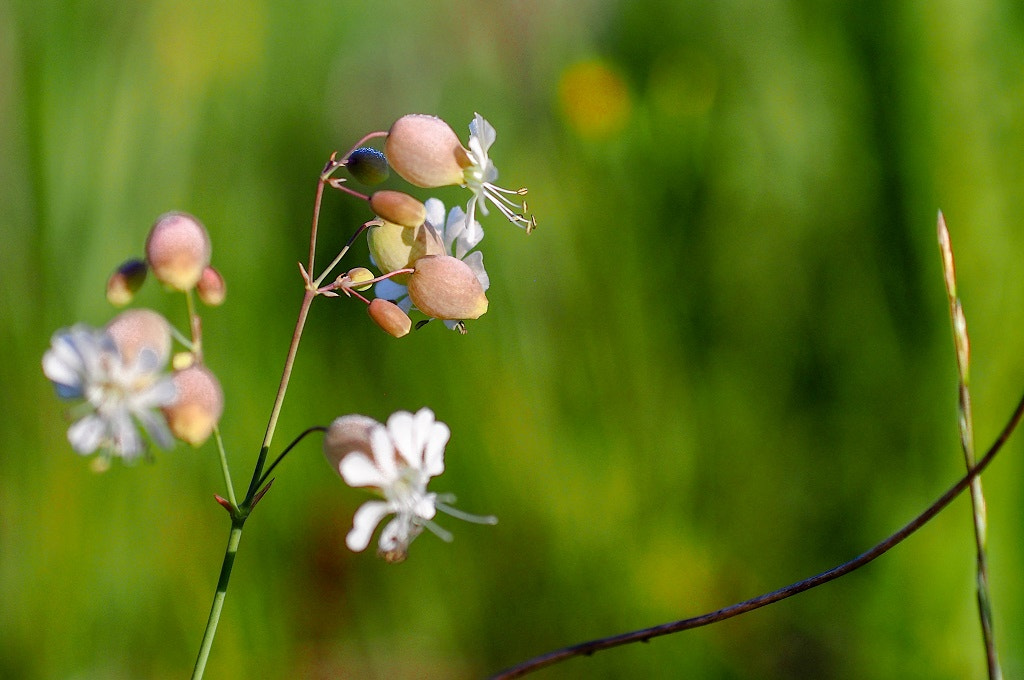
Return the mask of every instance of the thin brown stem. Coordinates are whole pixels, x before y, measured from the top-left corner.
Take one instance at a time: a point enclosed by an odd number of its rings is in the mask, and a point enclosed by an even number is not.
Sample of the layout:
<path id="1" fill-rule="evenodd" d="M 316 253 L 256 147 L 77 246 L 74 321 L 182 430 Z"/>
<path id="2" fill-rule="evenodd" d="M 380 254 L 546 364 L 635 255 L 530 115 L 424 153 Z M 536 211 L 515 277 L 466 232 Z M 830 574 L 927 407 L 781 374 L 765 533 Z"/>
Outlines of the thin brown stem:
<path id="1" fill-rule="evenodd" d="M 1024 415 L 1024 396 L 1023 396 L 1000 434 L 981 460 L 962 478 L 923 512 L 893 534 L 856 558 L 827 571 L 776 590 L 718 610 L 698 616 L 582 643 L 550 652 L 533 658 L 491 676 L 492 680 L 502 680 L 519 677 L 577 656 L 588 656 L 600 651 L 635 642 L 646 642 L 653 638 L 708 625 L 749 612 L 827 583 L 864 566 L 900 543 L 923 526 L 947 506 L 987 467 L 1002 448 Z"/>

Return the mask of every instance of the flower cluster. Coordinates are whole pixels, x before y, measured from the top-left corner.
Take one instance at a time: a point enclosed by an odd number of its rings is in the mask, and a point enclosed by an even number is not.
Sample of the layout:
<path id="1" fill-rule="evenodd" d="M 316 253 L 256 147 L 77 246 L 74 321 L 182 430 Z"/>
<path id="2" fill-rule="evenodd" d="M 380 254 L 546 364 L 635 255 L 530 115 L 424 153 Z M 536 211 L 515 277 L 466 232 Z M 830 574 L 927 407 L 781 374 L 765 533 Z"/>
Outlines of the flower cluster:
<path id="1" fill-rule="evenodd" d="M 431 409 L 423 408 L 414 414 L 402 411 L 392 414 L 385 425 L 363 415 L 348 415 L 336 419 L 328 429 L 324 442 L 324 451 L 329 463 L 349 486 L 370 488 L 384 499 L 367 501 L 356 512 L 346 543 L 351 550 L 359 552 L 366 548 L 376 527 L 387 515 L 394 515 L 381 532 L 378 552 L 387 562 L 400 562 L 406 558 L 410 543 L 426 528 L 448 542 L 452 535 L 433 522 L 437 510 L 473 522 L 493 524 L 496 518 L 471 516 L 458 511 L 445 503 L 453 498 L 427 492 L 428 480 L 444 472 L 444 450 L 451 434 L 447 424 L 436 421 Z"/>
<path id="2" fill-rule="evenodd" d="M 385 136 L 384 153 L 368 147 L 358 147 L 340 161 L 329 163 L 322 179 L 334 187 L 366 199 L 377 218 L 364 225 L 372 263 L 381 276 L 369 279 L 361 274 L 366 269 L 351 270 L 319 293 L 338 290 L 367 302 L 369 314 L 380 327 L 397 338 L 406 335 L 412 327 L 408 314 L 414 309 L 465 334 L 465 321 L 478 318 L 489 309 L 485 292 L 490 284 L 480 251 L 472 252 L 484 235 L 475 214 L 489 215 L 488 203 L 496 207 L 508 220 L 530 232 L 537 225 L 525 203 L 517 203 L 509 197 L 525 195 L 527 189 L 509 190 L 495 185 L 499 173 L 488 152 L 497 137 L 493 126 L 477 113 L 471 122 L 468 145 L 464 147 L 451 127 L 438 117 L 412 113 L 398 119 L 389 130 L 366 137 Z M 471 195 L 465 210 L 458 206 L 445 215 L 444 205 L 434 197 L 423 202 L 404 192 L 384 188 L 365 197 L 348 188 L 342 180 L 329 177 L 337 168 L 346 167 L 355 179 L 371 185 L 387 179 L 390 169 L 416 187 L 431 189 L 455 184 L 470 189 Z M 367 282 L 377 283 L 373 302 L 356 293 Z"/>
<path id="3" fill-rule="evenodd" d="M 148 451 L 144 434 L 161 448 L 170 449 L 176 439 L 198 446 L 207 440 L 218 423 L 223 407 L 223 395 L 217 378 L 203 364 L 198 336 L 194 336 L 188 351 L 171 358 L 172 330 L 170 323 L 157 312 L 142 308 L 123 311 L 100 330 L 81 323 L 55 333 L 42 361 L 43 374 L 54 384 L 59 399 L 81 402 L 75 409 L 80 415 L 67 432 L 73 450 L 84 455 L 99 452 L 95 468 L 104 470 L 114 456 L 130 463 Z M 224 300 L 226 290 L 222 276 L 210 265 L 211 245 L 206 228 L 192 215 L 178 212 L 163 214 L 152 227 L 146 240 L 146 260 L 133 258 L 120 265 L 107 282 L 107 298 L 118 307 L 130 303 L 150 271 L 168 289 L 192 294 L 193 290 L 206 304 L 217 305 Z M 199 323 L 190 323 L 195 331 Z"/>
<path id="4" fill-rule="evenodd" d="M 444 205 L 439 199 L 431 198 L 425 202 L 426 216 L 426 223 L 435 229 L 443 245 L 443 252 L 465 263 L 477 280 L 482 291 L 489 289 L 489 278 L 483 264 L 483 255 L 479 250 L 473 250 L 482 239 L 484 234 L 479 222 L 469 220 L 465 212 L 458 206 L 452 208 L 446 218 Z M 375 286 L 375 292 L 378 297 L 393 301 L 407 314 L 414 306 L 407 286 L 403 285 L 393 278 L 380 281 Z M 459 321 L 445 319 L 444 324 L 451 329 L 464 331 L 465 325 Z"/>

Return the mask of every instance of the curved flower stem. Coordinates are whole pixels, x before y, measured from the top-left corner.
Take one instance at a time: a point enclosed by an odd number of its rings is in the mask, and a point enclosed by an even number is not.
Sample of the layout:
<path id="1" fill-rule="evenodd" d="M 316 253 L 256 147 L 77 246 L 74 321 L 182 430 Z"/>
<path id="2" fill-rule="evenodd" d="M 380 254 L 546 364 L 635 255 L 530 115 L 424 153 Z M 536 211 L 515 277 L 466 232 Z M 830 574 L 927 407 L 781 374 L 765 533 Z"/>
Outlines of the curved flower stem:
<path id="1" fill-rule="evenodd" d="M 267 468 L 255 486 L 262 487 L 264 483 L 276 467 L 292 449 L 306 437 L 313 432 L 319 431 L 326 432 L 327 428 L 323 426 L 313 426 L 304 431 L 283 450 L 282 452 Z"/>
<path id="2" fill-rule="evenodd" d="M 1002 448 L 1024 415 L 1024 396 L 1022 396 L 1009 420 L 996 440 L 979 462 L 962 478 L 923 512 L 896 532 L 856 558 L 829 570 L 779 589 L 718 610 L 698 616 L 570 646 L 535 657 L 491 676 L 491 680 L 502 680 L 519 677 L 576 656 L 589 656 L 599 651 L 635 642 L 646 642 L 653 638 L 707 625 L 749 612 L 827 583 L 866 565 L 904 540 L 923 526 L 941 511 L 978 477 Z"/>

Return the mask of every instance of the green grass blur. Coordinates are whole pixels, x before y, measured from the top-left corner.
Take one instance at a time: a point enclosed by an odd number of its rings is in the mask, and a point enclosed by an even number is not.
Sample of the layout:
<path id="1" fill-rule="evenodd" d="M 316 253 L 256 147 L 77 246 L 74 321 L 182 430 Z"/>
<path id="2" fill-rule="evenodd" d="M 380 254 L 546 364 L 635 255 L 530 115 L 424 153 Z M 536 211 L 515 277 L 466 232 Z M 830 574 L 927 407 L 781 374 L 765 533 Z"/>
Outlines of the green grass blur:
<path id="1" fill-rule="evenodd" d="M 471 678 L 561 646 L 710 611 L 811 575 L 853 557 L 909 520 L 963 473 L 955 422 L 955 369 L 935 234 L 937 208 L 949 221 L 972 342 L 972 374 L 979 450 L 995 436 L 1024 385 L 1024 113 L 1024 10 L 1015 2 L 665 2 L 354 2 L 17 0 L 0 4 L 0 677 L 16 679 L 183 678 L 191 672 L 227 538 L 228 520 L 212 496 L 224 493 L 213 445 L 157 454 L 155 462 L 96 474 L 67 445 L 65 412 L 38 368 L 52 331 L 82 320 L 99 326 L 114 314 L 102 295 L 107 275 L 126 257 L 140 254 L 148 226 L 162 211 L 184 209 L 204 219 L 229 290 L 227 304 L 204 312 L 206 356 L 229 398 L 222 426 L 238 488 L 251 474 L 298 307 L 316 177 L 328 155 L 407 112 L 435 112 L 463 135 L 475 110 L 499 131 L 491 153 L 507 186 L 527 185 L 540 228 L 529 237 L 494 214 L 483 220 L 491 310 L 461 338 L 434 323 L 400 341 L 382 335 L 356 303 L 319 299 L 313 307 L 275 449 L 306 428 L 355 411 L 376 417 L 429 404 L 453 429 L 445 473 L 431 488 L 457 493 L 461 509 L 500 516 L 496 528 L 440 520 L 457 536 L 451 545 L 424 534 L 401 566 L 346 551 L 344 537 L 363 494 L 347 488 L 325 464 L 316 438 L 295 450 L 246 527 L 207 678 Z M 855 575 L 737 620 L 556 665 L 537 678 L 982 678 L 969 505 L 962 498 L 917 535 Z M 1021 445 L 1015 440 L 985 476 L 996 631 L 1007 678 L 1024 675 L 1024 546 Z M 320 261 L 329 260 L 369 212 L 336 192 L 324 200 Z M 184 306 L 149 281 L 138 301 L 182 323 Z M 468 195 L 454 188 L 435 192 L 451 206 Z M 362 240 L 350 261 L 367 263 Z"/>

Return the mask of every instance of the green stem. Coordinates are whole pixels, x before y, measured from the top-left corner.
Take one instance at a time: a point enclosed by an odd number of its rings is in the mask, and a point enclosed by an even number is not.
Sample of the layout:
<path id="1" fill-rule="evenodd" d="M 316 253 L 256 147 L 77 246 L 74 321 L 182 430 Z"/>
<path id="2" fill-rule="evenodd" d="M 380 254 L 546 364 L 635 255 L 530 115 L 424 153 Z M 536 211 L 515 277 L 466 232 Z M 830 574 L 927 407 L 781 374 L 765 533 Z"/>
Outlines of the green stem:
<path id="1" fill-rule="evenodd" d="M 221 433 L 218 426 L 215 425 L 213 432 L 217 447 L 223 476 L 227 492 L 227 497 L 232 506 L 237 508 L 237 503 L 229 467 Z"/>
<path id="2" fill-rule="evenodd" d="M 259 490 L 265 464 L 283 405 L 301 338 L 312 302 L 317 294 L 315 289 L 307 285 L 303 298 L 279 385 L 265 434 L 247 493 L 241 505 L 236 504 L 226 460 L 218 431 L 217 439 L 221 454 L 222 469 L 228 488 L 229 500 L 233 508 L 231 515 L 231 529 L 219 579 L 192 678 L 198 680 L 202 678 L 218 625 L 242 531 L 243 526 L 251 511 L 253 502 Z M 323 190 L 323 179 L 318 180 L 312 221 L 309 256 L 309 271 L 313 270 L 318 221 Z M 198 325 L 193 323 L 193 335 L 199 331 Z M 192 317 L 192 303 L 189 297 L 190 313 Z"/>
<path id="3" fill-rule="evenodd" d="M 311 304 L 316 295 L 315 290 L 306 290 L 305 292 L 289 349 L 278 390 L 272 410 L 270 418 L 251 481 L 241 508 L 243 512 L 248 513 L 252 501 L 259 489 L 259 484 L 276 428 L 287 390 L 299 345 Z"/>
<path id="4" fill-rule="evenodd" d="M 232 519 L 232 525 L 217 587 L 206 627 L 192 676 L 192 680 L 200 680 L 203 675 L 212 646 L 223 607 L 229 581 L 241 536 L 245 517 Z"/>

